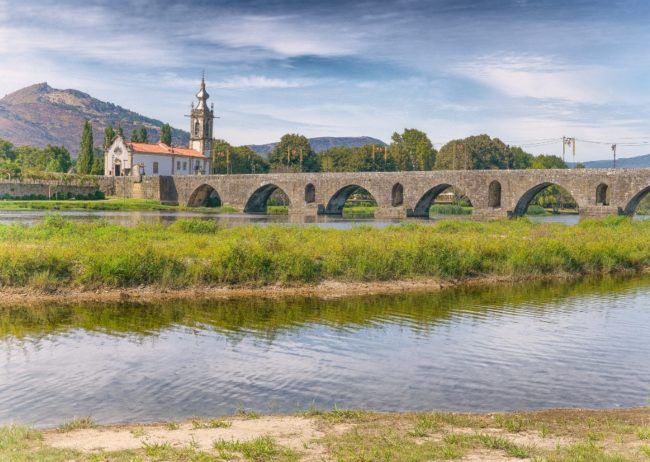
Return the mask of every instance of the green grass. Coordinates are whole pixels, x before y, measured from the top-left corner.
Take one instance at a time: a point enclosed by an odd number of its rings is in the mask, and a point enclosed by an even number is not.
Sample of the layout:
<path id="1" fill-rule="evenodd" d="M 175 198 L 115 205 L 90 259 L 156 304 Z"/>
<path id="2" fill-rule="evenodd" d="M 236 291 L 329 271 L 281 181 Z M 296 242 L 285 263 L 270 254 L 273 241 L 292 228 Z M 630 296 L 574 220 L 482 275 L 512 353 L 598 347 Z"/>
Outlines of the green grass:
<path id="1" fill-rule="evenodd" d="M 176 288 L 235 285 L 259 286 L 278 283 L 293 285 L 318 283 L 325 280 L 350 281 L 379 281 L 431 278 L 456 281 L 469 278 L 499 276 L 515 280 L 563 273 L 580 275 L 610 273 L 626 270 L 639 271 L 650 266 L 650 221 L 636 221 L 618 217 L 601 220 L 586 220 L 572 227 L 555 224 L 533 224 L 525 220 L 506 220 L 488 223 L 445 221 L 432 225 L 404 224 L 385 228 L 357 227 L 347 230 L 279 226 L 223 228 L 214 223 L 197 220 L 180 220 L 168 227 L 155 224 L 142 224 L 131 228 L 103 223 L 76 223 L 51 215 L 43 223 L 30 227 L 15 225 L 0 225 L 0 286 L 29 288 L 46 291 L 73 287 L 86 289 L 149 286 Z"/>
<path id="2" fill-rule="evenodd" d="M 83 429 L 91 428 L 95 427 L 95 423 L 91 417 L 76 417 L 63 423 L 57 428 L 58 431 L 64 433 L 76 430 Z"/>
<path id="3" fill-rule="evenodd" d="M 237 458 L 237 453 L 241 454 L 246 460 L 257 462 L 266 461 L 298 461 L 298 454 L 277 444 L 273 438 L 266 436 L 262 436 L 249 441 L 242 442 L 235 440 L 229 441 L 221 439 L 214 442 L 214 447 L 218 452 L 220 456 L 226 459 L 233 459 Z"/>
<path id="4" fill-rule="evenodd" d="M 117 197 L 110 197 L 103 200 L 0 200 L 0 210 L 10 211 L 33 210 L 44 210 L 57 211 L 64 210 L 117 211 L 186 211 L 206 213 L 227 213 L 236 212 L 237 210 L 231 207 L 191 207 L 168 205 L 162 204 L 156 200 L 123 198 Z"/>
<path id="5" fill-rule="evenodd" d="M 430 215 L 468 215 L 472 213 L 473 208 L 465 206 L 450 204 L 435 204 L 430 207 L 429 212 Z"/>
<path id="6" fill-rule="evenodd" d="M 191 421 L 192 429 L 203 429 L 224 428 L 228 428 L 232 426 L 232 422 L 218 419 L 202 419 L 196 418 Z"/>

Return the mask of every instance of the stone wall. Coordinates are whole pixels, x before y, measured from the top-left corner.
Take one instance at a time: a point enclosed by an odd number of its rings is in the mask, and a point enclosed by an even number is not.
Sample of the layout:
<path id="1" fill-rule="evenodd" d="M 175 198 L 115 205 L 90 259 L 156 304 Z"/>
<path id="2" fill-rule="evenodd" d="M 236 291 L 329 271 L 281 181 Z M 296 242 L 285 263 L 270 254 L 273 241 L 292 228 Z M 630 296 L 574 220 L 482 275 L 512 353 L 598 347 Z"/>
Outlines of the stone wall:
<path id="1" fill-rule="evenodd" d="M 32 196 L 43 196 L 54 199 L 59 194 L 89 195 L 94 193 L 100 189 L 99 184 L 92 182 L 75 182 L 65 183 L 60 181 L 50 180 L 2 180 L 0 183 L 0 197 L 7 195 L 18 198 Z"/>

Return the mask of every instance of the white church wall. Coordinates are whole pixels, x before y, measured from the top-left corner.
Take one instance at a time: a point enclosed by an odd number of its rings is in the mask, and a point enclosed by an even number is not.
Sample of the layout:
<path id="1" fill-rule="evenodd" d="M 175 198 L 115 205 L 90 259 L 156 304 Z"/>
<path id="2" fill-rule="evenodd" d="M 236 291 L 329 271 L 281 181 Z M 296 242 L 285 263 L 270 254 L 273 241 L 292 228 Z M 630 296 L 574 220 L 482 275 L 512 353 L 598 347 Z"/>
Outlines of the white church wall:
<path id="1" fill-rule="evenodd" d="M 172 175 L 172 156 L 168 155 L 142 154 L 140 153 L 134 153 L 133 156 L 135 165 L 136 164 L 144 166 L 144 174 L 148 176 L 168 176 Z M 154 164 L 158 163 L 158 171 L 154 172 Z"/>
<path id="2" fill-rule="evenodd" d="M 122 138 L 118 137 L 106 151 L 104 160 L 105 170 L 104 174 L 107 176 L 115 176 L 115 165 L 119 163 L 120 174 L 123 174 L 124 170 L 128 170 L 131 169 L 131 163 L 130 154 Z"/>

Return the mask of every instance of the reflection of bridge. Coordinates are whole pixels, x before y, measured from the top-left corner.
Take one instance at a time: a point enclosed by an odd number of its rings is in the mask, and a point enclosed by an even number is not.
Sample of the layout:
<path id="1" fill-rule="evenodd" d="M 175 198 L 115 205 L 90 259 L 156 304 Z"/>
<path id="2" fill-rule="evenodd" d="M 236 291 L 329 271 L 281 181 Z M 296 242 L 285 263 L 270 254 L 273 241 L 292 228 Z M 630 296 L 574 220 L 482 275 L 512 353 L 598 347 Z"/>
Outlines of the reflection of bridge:
<path id="1" fill-rule="evenodd" d="M 200 205 L 216 192 L 223 203 L 250 213 L 260 213 L 265 211 L 267 201 L 273 192 L 279 189 L 289 198 L 289 213 L 303 215 L 340 214 L 347 198 L 358 188 L 365 188 L 374 198 L 378 204 L 377 217 L 428 216 L 429 207 L 439 194 L 450 187 L 454 187 L 468 198 L 474 207 L 473 214 L 479 218 L 491 218 L 522 215 L 535 195 L 553 183 L 563 188 L 573 196 L 582 216 L 597 216 L 633 213 L 640 201 L 650 189 L 650 169 L 572 169 L 568 170 L 501 170 L 401 172 L 317 173 L 156 177 L 145 177 L 139 185 L 132 177 L 125 181 L 103 178 L 106 185 L 113 183 L 113 193 L 120 194 L 127 188 L 126 194 L 193 206 Z"/>

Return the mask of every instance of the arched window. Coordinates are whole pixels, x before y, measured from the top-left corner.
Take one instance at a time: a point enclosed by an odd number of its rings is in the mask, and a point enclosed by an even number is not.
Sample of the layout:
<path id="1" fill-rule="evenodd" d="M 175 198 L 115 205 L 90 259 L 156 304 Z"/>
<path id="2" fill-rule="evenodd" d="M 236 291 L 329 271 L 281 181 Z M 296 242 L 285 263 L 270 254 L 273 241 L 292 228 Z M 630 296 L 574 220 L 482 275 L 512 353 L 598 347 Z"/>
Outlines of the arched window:
<path id="1" fill-rule="evenodd" d="M 392 189 L 391 200 L 391 205 L 394 207 L 401 206 L 403 203 L 403 187 L 400 183 L 396 183 L 393 187 Z"/>
<path id="2" fill-rule="evenodd" d="M 315 188 L 313 184 L 310 183 L 306 185 L 305 190 L 305 202 L 308 203 L 314 203 L 316 199 L 315 198 Z"/>
<path id="3" fill-rule="evenodd" d="M 489 186 L 488 199 L 488 206 L 494 208 L 499 208 L 501 205 L 501 184 L 496 180 L 491 182 Z"/>
<path id="4" fill-rule="evenodd" d="M 597 186 L 596 191 L 596 204 L 598 205 L 605 206 L 609 205 L 608 192 L 608 185 L 603 183 L 602 183 Z"/>
<path id="5" fill-rule="evenodd" d="M 200 125 L 198 121 L 196 121 L 194 127 L 194 135 L 197 136 L 199 135 L 200 127 Z"/>

